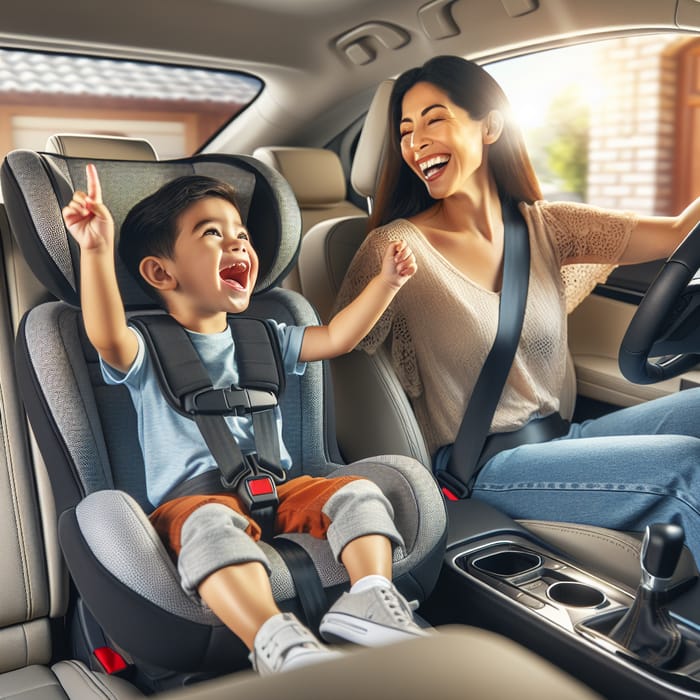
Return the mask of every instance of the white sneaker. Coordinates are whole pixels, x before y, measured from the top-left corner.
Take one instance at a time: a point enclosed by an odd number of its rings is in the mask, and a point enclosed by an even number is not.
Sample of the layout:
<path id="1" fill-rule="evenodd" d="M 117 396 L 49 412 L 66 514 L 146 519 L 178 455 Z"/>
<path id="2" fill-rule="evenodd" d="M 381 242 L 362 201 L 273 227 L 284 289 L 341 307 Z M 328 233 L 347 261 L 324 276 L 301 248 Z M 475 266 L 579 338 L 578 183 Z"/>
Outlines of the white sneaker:
<path id="1" fill-rule="evenodd" d="M 342 653 L 330 649 L 320 643 L 310 630 L 300 623 L 292 613 L 281 613 L 267 620 L 256 634 L 253 651 L 249 655 L 253 668 L 262 676 L 341 657 Z"/>
<path id="2" fill-rule="evenodd" d="M 417 625 L 413 617 L 412 606 L 392 584 L 388 586 L 374 586 L 358 593 L 344 593 L 322 618 L 319 631 L 324 640 L 333 642 L 346 641 L 365 646 L 376 647 L 416 637 L 428 636 L 429 632 Z"/>

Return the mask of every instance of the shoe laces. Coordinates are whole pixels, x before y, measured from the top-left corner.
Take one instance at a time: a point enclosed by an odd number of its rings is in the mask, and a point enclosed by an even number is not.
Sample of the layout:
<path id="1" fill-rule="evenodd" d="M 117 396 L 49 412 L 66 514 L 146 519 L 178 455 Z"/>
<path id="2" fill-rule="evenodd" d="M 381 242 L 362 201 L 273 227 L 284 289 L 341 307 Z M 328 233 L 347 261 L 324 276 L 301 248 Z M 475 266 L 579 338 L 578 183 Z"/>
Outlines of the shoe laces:
<path id="1" fill-rule="evenodd" d="M 273 671 L 278 671 L 292 648 L 299 647 L 310 649 L 320 649 L 322 645 L 312 636 L 297 621 L 288 621 L 286 625 L 281 627 L 267 639 L 261 642 L 251 655 L 253 664 L 257 671 L 257 658 L 263 658 L 267 665 L 271 666 Z"/>
<path id="2" fill-rule="evenodd" d="M 417 610 L 419 606 L 418 600 L 408 601 L 394 588 L 379 587 L 379 592 L 385 603 L 386 608 L 392 616 L 396 623 L 403 625 L 410 625 L 415 624 L 413 617 L 413 611 Z"/>

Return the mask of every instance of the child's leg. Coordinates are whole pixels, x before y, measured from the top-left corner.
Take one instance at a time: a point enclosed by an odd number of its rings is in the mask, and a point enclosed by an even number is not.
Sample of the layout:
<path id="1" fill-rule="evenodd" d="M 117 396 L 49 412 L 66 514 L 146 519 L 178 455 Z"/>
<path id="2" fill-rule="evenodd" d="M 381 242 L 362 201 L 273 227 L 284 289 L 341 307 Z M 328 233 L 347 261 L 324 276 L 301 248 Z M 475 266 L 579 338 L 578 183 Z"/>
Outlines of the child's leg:
<path id="1" fill-rule="evenodd" d="M 199 595 L 217 617 L 242 640 L 249 649 L 253 649 L 256 634 L 265 622 L 280 612 L 274 600 L 267 571 L 260 562 L 249 562 L 221 568 L 210 575 L 197 587 Z"/>
<path id="2" fill-rule="evenodd" d="M 348 573 L 351 584 L 355 584 L 364 577 L 370 575 L 379 575 L 391 581 L 392 573 L 392 543 L 385 535 L 366 535 L 357 538 L 348 543 L 341 552 L 340 558 Z"/>
<path id="3" fill-rule="evenodd" d="M 269 579 L 269 562 L 256 542 L 259 532 L 252 528 L 235 496 L 223 495 L 185 497 L 161 506 L 150 518 L 168 548 L 176 557 L 183 587 L 190 594 L 197 592 L 218 618 L 242 640 L 251 651 L 251 661 L 255 669 L 264 674 L 288 669 L 331 658 L 337 655 L 321 645 L 311 632 L 291 614 L 282 614 L 275 603 Z"/>
<path id="4" fill-rule="evenodd" d="M 411 606 L 392 583 L 392 558 L 393 546 L 403 546 L 403 541 L 393 522 L 393 510 L 390 503 L 373 482 L 362 480 L 348 485 L 329 500 L 324 509 L 333 519 L 328 534 L 329 541 L 348 571 L 352 588 L 337 600 L 323 618 L 320 627 L 321 636 L 328 641 L 347 641 L 367 646 L 379 646 L 427 634 L 415 622 Z"/>
<path id="5" fill-rule="evenodd" d="M 321 636 L 329 640 L 338 640 L 373 646 L 424 635 L 424 631 L 414 622 L 411 606 L 391 583 L 393 546 L 403 546 L 403 540 L 393 521 L 393 508 L 378 486 L 369 480 L 353 477 L 322 479 L 301 477 L 286 484 L 280 496 L 278 519 L 285 531 L 310 532 L 319 537 L 325 535 L 334 554 L 346 566 L 352 586 L 350 592 L 343 594 L 323 618 L 320 627 Z"/>

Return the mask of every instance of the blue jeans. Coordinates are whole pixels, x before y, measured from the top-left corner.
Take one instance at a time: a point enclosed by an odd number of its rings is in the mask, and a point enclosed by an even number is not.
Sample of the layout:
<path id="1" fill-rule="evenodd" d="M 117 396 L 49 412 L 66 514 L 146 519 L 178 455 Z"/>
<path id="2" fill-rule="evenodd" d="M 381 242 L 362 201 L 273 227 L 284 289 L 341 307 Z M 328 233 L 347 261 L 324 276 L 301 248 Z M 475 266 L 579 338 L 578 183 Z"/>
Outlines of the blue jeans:
<path id="1" fill-rule="evenodd" d="M 700 389 L 690 389 L 577 424 L 572 424 L 569 434 L 546 443 L 525 445 L 499 453 L 486 463 L 477 476 L 472 496 L 487 502 L 514 518 L 562 521 L 595 525 L 619 530 L 642 531 L 646 525 L 656 522 L 672 522 L 683 526 L 686 536 L 686 544 L 700 564 Z"/>

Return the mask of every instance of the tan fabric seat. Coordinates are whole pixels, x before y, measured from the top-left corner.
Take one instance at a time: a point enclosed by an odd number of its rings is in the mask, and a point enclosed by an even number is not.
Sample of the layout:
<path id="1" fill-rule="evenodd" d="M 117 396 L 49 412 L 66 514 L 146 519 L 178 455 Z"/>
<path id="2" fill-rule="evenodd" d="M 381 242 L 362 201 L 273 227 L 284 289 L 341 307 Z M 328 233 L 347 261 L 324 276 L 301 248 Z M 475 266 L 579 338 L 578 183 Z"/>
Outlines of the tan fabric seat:
<path id="1" fill-rule="evenodd" d="M 0 697 L 7 698 L 32 696 L 60 700 L 90 698 L 140 698 L 143 694 L 124 680 L 88 669 L 84 663 L 72 660 L 55 661 L 52 639 L 51 621 L 62 617 L 67 609 L 68 595 L 65 573 L 58 545 L 52 495 L 44 465 L 38 453 L 32 450 L 20 404 L 13 366 L 14 331 L 25 310 L 49 295 L 29 270 L 14 241 L 3 205 L 0 205 L 0 237 L 4 254 L 0 284 L 0 396 L 3 408 L 3 447 L 0 459 L 0 556 L 3 561 L 0 590 Z M 106 138 L 60 135 L 49 139 L 47 149 L 69 152 L 73 149 L 90 148 L 92 157 L 101 157 L 110 152 L 130 153 L 134 158 L 155 160 L 155 153 L 147 142 L 140 140 Z"/>
<path id="2" fill-rule="evenodd" d="M 278 171 L 289 183 L 300 208 L 302 219 L 302 236 L 317 223 L 339 217 L 365 216 L 366 212 L 348 200 L 345 176 L 340 159 L 335 152 L 321 148 L 276 147 L 260 147 L 253 152 L 254 157 Z M 296 291 L 302 291 L 298 270 L 295 266 L 281 285 Z"/>
<path id="3" fill-rule="evenodd" d="M 45 151 L 75 157 L 133 160 L 159 160 L 153 145 L 145 139 L 124 137 L 64 133 L 50 136 L 46 143 Z"/>
<path id="4" fill-rule="evenodd" d="M 164 695 L 162 700 L 196 700 L 206 694 L 207 700 L 228 700 L 232 698 L 243 698 L 247 700 L 331 698 L 335 700 L 356 700 L 360 698 L 388 698 L 402 700 L 423 700 L 428 697 L 443 700 L 464 700 L 468 698 L 516 698 L 520 700 L 539 700 L 547 697 L 562 700 L 595 700 L 599 695 L 527 649 L 504 637 L 485 630 L 466 626 L 445 626 L 435 635 L 380 648 L 355 650 L 344 658 L 260 679 L 248 673 L 204 683 L 183 691 Z"/>

